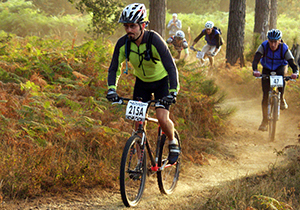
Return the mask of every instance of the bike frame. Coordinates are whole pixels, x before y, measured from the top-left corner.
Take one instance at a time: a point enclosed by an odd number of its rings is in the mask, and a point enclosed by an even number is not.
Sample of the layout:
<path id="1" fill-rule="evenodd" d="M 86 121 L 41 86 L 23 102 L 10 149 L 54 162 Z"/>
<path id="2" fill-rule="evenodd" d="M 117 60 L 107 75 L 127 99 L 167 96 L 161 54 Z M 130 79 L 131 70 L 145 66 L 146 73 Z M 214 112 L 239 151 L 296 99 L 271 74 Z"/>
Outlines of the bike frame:
<path id="1" fill-rule="evenodd" d="M 134 132 L 134 136 L 135 135 L 139 133 L 142 133 L 142 146 L 141 157 L 146 153 L 144 153 L 145 145 L 149 155 L 151 163 L 151 168 L 150 168 L 152 173 L 156 173 L 155 172 L 164 170 L 164 168 L 167 168 L 177 164 L 177 162 L 176 162 L 173 164 L 167 164 L 167 162 L 166 162 L 160 167 L 158 167 L 158 160 L 160 145 L 159 147 L 160 143 L 162 134 L 164 134 L 158 121 L 156 118 L 147 117 L 146 120 L 151 122 L 158 123 L 158 132 L 156 144 L 155 157 L 154 154 L 152 151 L 151 146 L 146 136 L 143 125 L 144 125 L 142 121 L 138 121 L 137 124 L 138 124 L 138 128 L 137 131 Z M 142 160 L 143 158 L 140 159 Z"/>
<path id="2" fill-rule="evenodd" d="M 136 127 L 136 130 L 134 131 L 132 136 L 142 134 L 142 140 L 141 147 L 142 145 L 141 152 L 141 156 L 140 160 L 142 161 L 145 153 L 145 145 L 150 158 L 151 164 L 150 172 L 153 173 L 164 170 L 164 168 L 167 168 L 173 166 L 177 164 L 177 161 L 173 164 L 167 164 L 167 162 L 166 162 L 160 167 L 158 167 L 158 159 L 160 147 L 161 136 L 164 134 L 158 121 L 158 119 L 150 117 L 146 117 L 145 121 L 153 122 L 158 124 L 158 133 L 157 137 L 155 154 L 154 156 L 154 152 L 152 152 L 151 146 L 148 140 L 144 129 L 144 125 L 143 121 L 138 121 L 135 123 Z M 159 101 L 157 100 L 152 100 L 148 102 L 147 111 L 147 115 L 152 103 L 155 103 Z M 122 100 L 129 101 L 127 100 L 131 100 L 127 98 L 122 98 Z"/>

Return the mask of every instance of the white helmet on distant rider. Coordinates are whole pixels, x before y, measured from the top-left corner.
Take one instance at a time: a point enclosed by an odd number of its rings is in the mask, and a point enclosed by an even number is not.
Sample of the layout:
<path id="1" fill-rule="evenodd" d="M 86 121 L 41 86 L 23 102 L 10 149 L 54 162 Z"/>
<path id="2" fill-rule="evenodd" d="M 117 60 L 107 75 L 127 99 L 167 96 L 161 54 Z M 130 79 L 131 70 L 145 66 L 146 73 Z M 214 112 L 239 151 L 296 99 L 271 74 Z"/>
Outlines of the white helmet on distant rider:
<path id="1" fill-rule="evenodd" d="M 118 22 L 121 23 L 137 23 L 139 24 L 144 22 L 144 20 L 147 16 L 146 8 L 144 4 L 138 3 L 134 3 L 125 7 L 122 12 Z"/>
<path id="2" fill-rule="evenodd" d="M 205 28 L 208 29 L 212 29 L 214 27 L 214 23 L 211 21 L 207 21 L 205 24 Z"/>
<path id="3" fill-rule="evenodd" d="M 178 30 L 175 34 L 175 37 L 177 37 L 181 39 L 184 39 L 185 37 L 185 35 L 183 31 L 182 30 Z"/>

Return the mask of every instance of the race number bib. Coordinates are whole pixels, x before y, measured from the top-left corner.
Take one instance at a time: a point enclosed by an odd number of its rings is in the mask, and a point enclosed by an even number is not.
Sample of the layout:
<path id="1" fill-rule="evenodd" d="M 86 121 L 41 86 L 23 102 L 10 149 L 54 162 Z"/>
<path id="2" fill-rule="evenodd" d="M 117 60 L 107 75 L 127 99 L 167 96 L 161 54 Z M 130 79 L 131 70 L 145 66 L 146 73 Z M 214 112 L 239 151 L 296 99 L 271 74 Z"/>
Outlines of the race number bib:
<path id="1" fill-rule="evenodd" d="M 270 87 L 283 87 L 283 76 L 270 76 Z"/>
<path id="2" fill-rule="evenodd" d="M 141 102 L 137 101 L 129 100 L 127 106 L 126 111 L 125 118 L 128 119 L 136 121 L 145 121 L 147 108 L 148 104 L 146 103 Z"/>

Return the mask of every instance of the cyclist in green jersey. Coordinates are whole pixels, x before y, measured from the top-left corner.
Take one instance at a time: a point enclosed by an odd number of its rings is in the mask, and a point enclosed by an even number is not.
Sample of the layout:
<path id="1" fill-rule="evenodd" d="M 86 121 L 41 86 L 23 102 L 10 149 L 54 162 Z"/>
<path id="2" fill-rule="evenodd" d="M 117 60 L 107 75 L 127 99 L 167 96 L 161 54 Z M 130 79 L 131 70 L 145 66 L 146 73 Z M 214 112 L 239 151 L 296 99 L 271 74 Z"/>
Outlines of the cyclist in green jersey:
<path id="1" fill-rule="evenodd" d="M 117 41 L 114 51 L 113 56 L 108 72 L 108 88 L 107 99 L 110 101 L 118 101 L 119 97 L 116 91 L 117 89 L 117 83 L 121 73 L 121 63 L 125 61 L 131 63 L 134 68 L 133 73 L 136 77 L 133 95 L 133 99 L 136 100 L 141 97 L 143 102 L 151 100 L 152 94 L 154 94 L 155 99 L 161 99 L 160 103 L 156 104 L 156 116 L 160 124 L 163 131 L 170 140 L 169 145 L 169 163 L 175 163 L 181 151 L 174 135 L 174 125 L 169 116 L 169 107 L 171 104 L 176 102 L 176 98 L 179 88 L 178 71 L 166 43 L 158 33 L 145 30 L 145 28 L 149 21 L 145 21 L 147 14 L 146 9 L 144 4 L 134 3 L 125 7 L 118 22 L 123 23 L 126 34 Z M 147 49 L 147 42 L 149 42 L 149 37 L 152 33 L 151 43 L 150 44 L 151 50 Z"/>

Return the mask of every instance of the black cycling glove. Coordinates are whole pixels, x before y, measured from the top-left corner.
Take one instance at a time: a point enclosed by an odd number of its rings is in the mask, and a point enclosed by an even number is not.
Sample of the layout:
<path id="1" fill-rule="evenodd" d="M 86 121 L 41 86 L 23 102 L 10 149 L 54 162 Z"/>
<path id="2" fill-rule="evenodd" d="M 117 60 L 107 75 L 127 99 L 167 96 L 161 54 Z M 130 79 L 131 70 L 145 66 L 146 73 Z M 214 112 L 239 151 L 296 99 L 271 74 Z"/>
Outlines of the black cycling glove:
<path id="1" fill-rule="evenodd" d="M 169 95 L 162 98 L 161 103 L 164 105 L 171 105 L 172 103 L 176 103 L 176 100 L 177 92 L 171 92 Z"/>
<path id="2" fill-rule="evenodd" d="M 118 95 L 116 92 L 116 90 L 111 88 L 112 89 L 109 89 L 106 97 L 109 101 L 114 102 L 118 101 L 119 100 L 119 96 Z"/>

